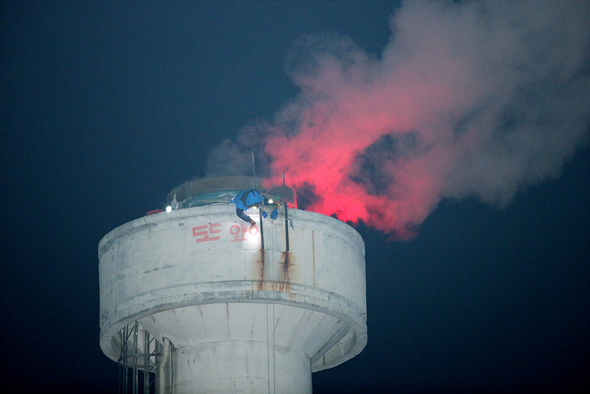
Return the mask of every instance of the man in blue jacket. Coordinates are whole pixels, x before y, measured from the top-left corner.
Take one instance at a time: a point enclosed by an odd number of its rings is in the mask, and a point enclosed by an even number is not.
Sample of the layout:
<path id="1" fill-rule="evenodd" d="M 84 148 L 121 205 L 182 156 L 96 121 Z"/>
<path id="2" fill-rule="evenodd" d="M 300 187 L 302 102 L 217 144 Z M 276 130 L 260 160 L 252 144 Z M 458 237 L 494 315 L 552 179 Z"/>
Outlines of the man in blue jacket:
<path id="1" fill-rule="evenodd" d="M 236 215 L 245 221 L 251 223 L 249 224 L 254 225 L 257 223 L 247 215 L 246 215 L 244 211 L 253 206 L 257 206 L 263 204 L 266 200 L 261 194 L 258 190 L 251 188 L 252 189 L 247 189 L 240 192 L 235 196 L 234 196 L 230 202 L 236 204 Z"/>

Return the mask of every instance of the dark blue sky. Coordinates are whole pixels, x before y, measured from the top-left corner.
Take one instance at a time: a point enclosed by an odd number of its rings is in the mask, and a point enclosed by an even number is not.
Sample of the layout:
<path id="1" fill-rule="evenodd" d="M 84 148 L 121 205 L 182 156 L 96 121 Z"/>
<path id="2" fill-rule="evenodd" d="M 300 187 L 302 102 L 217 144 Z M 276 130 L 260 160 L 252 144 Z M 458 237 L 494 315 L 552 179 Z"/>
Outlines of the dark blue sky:
<path id="1" fill-rule="evenodd" d="M 115 227 L 163 206 L 167 192 L 191 177 L 204 176 L 208 151 L 224 138 L 233 138 L 248 122 L 269 118 L 298 92 L 283 68 L 286 49 L 303 34 L 330 31 L 349 38 L 376 57 L 390 39 L 389 18 L 398 6 L 396 1 L 330 1 L 311 3 L 300 1 L 101 2 L 97 1 L 37 2 L 3 1 L 0 7 L 0 137 L 3 206 L 2 231 L 1 347 L 3 351 L 0 386 L 19 392 L 53 389 L 63 392 L 117 392 L 118 366 L 100 352 L 99 342 L 97 242 Z M 389 242 L 388 236 L 361 225 L 357 227 L 366 243 L 369 343 L 358 357 L 336 368 L 313 375 L 315 393 L 378 392 L 506 391 L 557 389 L 572 391 L 590 387 L 590 151 L 585 144 L 565 166 L 561 176 L 519 192 L 510 206 L 500 209 L 471 200 L 444 200 L 422 225 L 419 235 L 411 241 Z"/>

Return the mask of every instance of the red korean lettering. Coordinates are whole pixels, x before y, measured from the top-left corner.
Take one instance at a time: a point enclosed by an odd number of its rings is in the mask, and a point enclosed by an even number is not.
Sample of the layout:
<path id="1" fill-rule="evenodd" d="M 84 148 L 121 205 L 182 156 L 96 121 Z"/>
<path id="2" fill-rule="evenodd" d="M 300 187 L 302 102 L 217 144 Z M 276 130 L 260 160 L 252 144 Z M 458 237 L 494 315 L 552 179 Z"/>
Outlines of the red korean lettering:
<path id="1" fill-rule="evenodd" d="M 246 230 L 244 224 L 238 225 L 239 224 L 235 224 L 230 227 L 230 234 L 233 235 L 234 240 L 229 240 L 232 242 L 241 241 L 245 241 Z"/>
<path id="2" fill-rule="evenodd" d="M 239 224 L 235 224 L 230 227 L 230 233 L 234 239 L 229 241 L 234 242 L 244 241 L 250 236 L 255 236 L 258 232 L 258 228 L 255 226 L 247 226 L 244 222 Z"/>
<path id="3" fill-rule="evenodd" d="M 202 225 L 196 226 L 192 228 L 193 237 L 196 237 L 196 243 L 220 240 L 220 235 L 213 235 L 216 234 L 221 234 L 221 228 L 220 230 L 221 223 L 211 223 L 207 225 Z"/>

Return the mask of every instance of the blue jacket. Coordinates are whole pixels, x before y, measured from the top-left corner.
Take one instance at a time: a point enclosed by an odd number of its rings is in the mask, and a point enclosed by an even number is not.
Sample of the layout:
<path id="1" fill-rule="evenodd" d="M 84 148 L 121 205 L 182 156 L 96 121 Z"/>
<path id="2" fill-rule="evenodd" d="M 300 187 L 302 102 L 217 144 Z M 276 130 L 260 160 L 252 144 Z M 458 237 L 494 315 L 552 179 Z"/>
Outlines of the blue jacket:
<path id="1" fill-rule="evenodd" d="M 232 199 L 230 202 L 236 204 L 236 208 L 240 209 L 245 210 L 249 207 L 263 202 L 263 197 L 258 190 L 251 188 L 252 189 L 247 189 L 240 192 L 234 197 Z"/>

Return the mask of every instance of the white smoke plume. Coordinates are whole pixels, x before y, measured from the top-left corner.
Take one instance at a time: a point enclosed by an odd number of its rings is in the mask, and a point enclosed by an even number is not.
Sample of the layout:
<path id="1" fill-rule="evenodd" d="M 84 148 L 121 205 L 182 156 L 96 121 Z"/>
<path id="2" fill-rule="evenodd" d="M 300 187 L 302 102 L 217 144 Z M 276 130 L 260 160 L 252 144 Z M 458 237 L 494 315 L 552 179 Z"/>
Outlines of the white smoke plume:
<path id="1" fill-rule="evenodd" d="M 300 94 L 278 113 L 273 123 L 265 126 L 265 142 L 270 159 L 271 179 L 286 171 L 290 184 L 314 194 L 313 200 L 308 209 L 327 214 L 335 214 L 344 221 L 361 221 L 401 238 L 412 237 L 415 229 L 443 199 L 474 197 L 488 203 L 507 205 L 523 187 L 559 176 L 563 165 L 588 138 L 590 118 L 590 1 L 543 0 L 517 1 L 418 1 L 405 1 L 391 18 L 391 39 L 378 58 L 372 57 L 347 38 L 323 34 L 303 37 L 293 45 L 287 58 L 287 71 L 300 90 Z M 227 142 L 225 147 L 235 148 L 238 144 Z"/>

